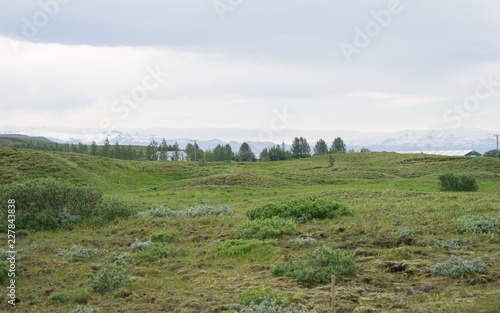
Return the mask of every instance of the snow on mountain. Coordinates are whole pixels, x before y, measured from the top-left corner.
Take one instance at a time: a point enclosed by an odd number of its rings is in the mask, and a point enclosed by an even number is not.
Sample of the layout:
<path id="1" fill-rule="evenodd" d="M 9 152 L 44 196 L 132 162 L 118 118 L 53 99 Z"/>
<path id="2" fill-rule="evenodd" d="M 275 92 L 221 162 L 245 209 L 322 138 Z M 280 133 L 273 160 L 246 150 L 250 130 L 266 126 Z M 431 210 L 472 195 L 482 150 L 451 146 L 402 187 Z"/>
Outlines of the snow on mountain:
<path id="1" fill-rule="evenodd" d="M 394 151 L 415 150 L 419 151 L 436 150 L 465 150 L 472 149 L 482 153 L 496 148 L 496 140 L 493 136 L 493 132 L 486 130 L 474 128 L 461 128 L 459 129 L 445 129 L 423 130 L 407 130 L 384 136 L 349 141 L 347 144 L 349 149 L 365 147 L 375 151 Z"/>
<path id="2" fill-rule="evenodd" d="M 496 148 L 496 139 L 492 136 L 495 132 L 474 128 L 454 129 L 408 130 L 371 137 L 367 137 L 360 139 L 350 139 L 348 133 L 343 137 L 348 149 L 358 150 L 364 147 L 374 151 L 410 151 L 447 150 L 465 150 L 472 149 L 482 153 Z M 144 133 L 152 130 L 144 130 L 130 133 L 114 130 L 97 133 L 86 130 L 55 130 L 44 127 L 42 128 L 27 128 L 14 131 L 10 130 L 0 130 L 0 134 L 21 134 L 31 136 L 40 136 L 59 143 L 76 143 L 81 142 L 89 145 L 94 139 L 101 146 L 107 136 L 111 144 L 117 142 L 121 145 L 136 145 L 147 146 L 153 138 L 160 144 L 164 137 Z M 241 143 L 234 141 L 227 142 L 217 139 L 201 140 L 197 141 L 200 148 L 204 150 L 215 148 L 219 144 L 224 145 L 229 144 L 234 152 L 238 151 Z M 269 148 L 277 145 L 272 142 L 257 142 L 247 141 L 253 151 L 258 154 L 265 148 Z M 194 143 L 191 139 L 183 138 L 165 138 L 167 144 L 172 145 L 177 142 L 182 150 L 188 143 Z M 334 138 L 324 138 L 329 144 Z M 312 150 L 314 146 L 312 139 L 309 143 Z M 285 148 L 290 149 L 290 145 L 286 143 Z"/>

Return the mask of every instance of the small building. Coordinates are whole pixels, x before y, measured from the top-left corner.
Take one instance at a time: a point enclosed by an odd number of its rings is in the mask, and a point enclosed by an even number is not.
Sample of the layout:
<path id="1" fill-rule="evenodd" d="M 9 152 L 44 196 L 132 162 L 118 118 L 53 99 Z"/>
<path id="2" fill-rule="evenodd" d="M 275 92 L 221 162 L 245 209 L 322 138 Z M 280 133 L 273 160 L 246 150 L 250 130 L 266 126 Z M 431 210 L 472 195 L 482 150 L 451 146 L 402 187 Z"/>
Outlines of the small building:
<path id="1" fill-rule="evenodd" d="M 432 155 L 449 156 L 453 156 L 474 157 L 480 157 L 483 155 L 473 150 L 435 150 L 431 151 L 396 151 L 396 153 L 405 154 L 425 154 Z"/>

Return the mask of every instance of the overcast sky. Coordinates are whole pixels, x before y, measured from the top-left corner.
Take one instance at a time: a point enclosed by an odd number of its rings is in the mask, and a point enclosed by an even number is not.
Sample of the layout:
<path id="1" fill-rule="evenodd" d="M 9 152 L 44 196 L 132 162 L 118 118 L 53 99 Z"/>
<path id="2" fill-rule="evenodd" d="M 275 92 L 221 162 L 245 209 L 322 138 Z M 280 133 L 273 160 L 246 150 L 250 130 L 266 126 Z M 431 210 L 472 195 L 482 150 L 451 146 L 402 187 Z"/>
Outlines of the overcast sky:
<path id="1" fill-rule="evenodd" d="M 210 139 L 210 128 L 248 129 L 245 135 L 269 139 L 283 128 L 312 131 L 358 130 L 368 132 L 414 129 L 473 127 L 499 130 L 500 102 L 500 2 L 496 0 L 468 1 L 357 0 L 353 1 L 309 0 L 108 0 L 2 0 L 0 15 L 0 130 L 24 127 L 77 128 L 90 130 L 156 128 L 204 128 L 199 139 Z"/>

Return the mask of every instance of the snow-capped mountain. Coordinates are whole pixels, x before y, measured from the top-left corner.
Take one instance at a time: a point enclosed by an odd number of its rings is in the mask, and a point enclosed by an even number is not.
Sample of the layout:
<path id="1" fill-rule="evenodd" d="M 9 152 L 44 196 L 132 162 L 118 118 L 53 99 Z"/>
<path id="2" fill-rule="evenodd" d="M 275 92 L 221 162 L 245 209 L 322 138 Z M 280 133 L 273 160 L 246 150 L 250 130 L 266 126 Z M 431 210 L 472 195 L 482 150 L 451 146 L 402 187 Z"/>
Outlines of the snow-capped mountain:
<path id="1" fill-rule="evenodd" d="M 370 138 L 347 141 L 348 148 L 360 149 L 361 147 L 365 147 L 375 151 L 403 151 L 407 150 L 418 151 L 441 150 L 475 150 L 482 153 L 496 148 L 496 138 L 492 135 L 496 132 L 474 128 L 462 128 L 458 129 L 445 129 L 423 130 L 407 130 L 387 135 Z"/>
<path id="2" fill-rule="evenodd" d="M 462 128 L 458 129 L 409 130 L 407 130 L 372 137 L 368 135 L 360 139 L 359 132 L 352 132 L 352 139 L 348 132 L 344 132 L 342 137 L 346 143 L 348 150 L 353 149 L 358 150 L 364 147 L 374 151 L 418 151 L 441 150 L 475 150 L 482 153 L 496 148 L 496 138 L 492 135 L 500 132 L 474 128 Z M 146 130 L 126 132 L 115 130 L 103 132 L 94 132 L 86 130 L 55 130 L 47 128 L 31 128 L 12 131 L 7 131 L 0 129 L 0 134 L 21 134 L 31 136 L 43 137 L 59 143 L 71 143 L 75 144 L 79 142 L 89 144 L 94 141 L 101 146 L 106 138 L 113 144 L 117 142 L 121 145 L 138 145 L 147 146 L 154 138 L 159 144 L 165 137 L 149 133 L 157 130 Z M 217 139 L 210 140 L 200 140 L 196 142 L 202 150 L 214 149 L 219 144 L 224 145 L 229 144 L 234 151 L 238 151 L 241 143 L 236 141 L 225 141 Z M 265 148 L 273 147 L 277 143 L 269 142 L 263 142 L 247 141 L 253 151 L 258 154 Z M 177 142 L 182 150 L 187 144 L 194 143 L 192 139 L 182 138 L 165 138 L 167 144 L 172 145 Z M 318 135 L 323 137 L 329 145 L 337 136 L 335 132 L 325 132 Z M 309 143 L 312 149 L 317 138 L 310 138 Z M 285 148 L 290 149 L 290 145 L 286 143 Z M 301 131 L 292 131 L 300 135 Z"/>

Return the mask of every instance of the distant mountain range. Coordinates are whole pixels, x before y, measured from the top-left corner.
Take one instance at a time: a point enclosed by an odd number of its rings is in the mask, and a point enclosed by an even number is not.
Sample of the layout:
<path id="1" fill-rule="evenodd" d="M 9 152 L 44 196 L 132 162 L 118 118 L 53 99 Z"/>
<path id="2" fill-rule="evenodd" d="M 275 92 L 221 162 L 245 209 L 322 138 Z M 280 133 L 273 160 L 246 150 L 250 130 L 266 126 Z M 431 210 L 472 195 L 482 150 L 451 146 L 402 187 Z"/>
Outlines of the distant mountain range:
<path id="1" fill-rule="evenodd" d="M 359 132 L 353 132 L 352 140 L 348 132 L 344 132 L 343 138 L 346 143 L 348 150 L 353 149 L 358 151 L 362 148 L 367 148 L 373 151 L 411 151 L 446 150 L 475 150 L 482 153 L 496 148 L 496 139 L 493 135 L 494 132 L 482 129 L 472 128 L 454 129 L 408 130 L 376 136 L 365 135 L 365 138 L 359 138 Z M 121 145 L 148 145 L 153 138 L 160 143 L 164 137 L 155 135 L 148 135 L 138 132 L 129 133 L 116 130 L 101 133 L 94 137 L 78 131 L 59 131 L 46 128 L 33 128 L 16 131 L 4 131 L 0 129 L 0 133 L 19 138 L 23 136 L 38 137 L 39 140 L 48 140 L 60 143 L 71 143 L 75 144 L 79 142 L 90 144 L 93 140 L 102 145 L 106 136 L 113 145 L 116 141 Z M 212 149 L 219 144 L 229 144 L 236 152 L 242 143 L 234 141 L 227 142 L 218 139 L 202 140 L 196 141 L 202 150 Z M 264 149 L 277 145 L 273 142 L 264 142 L 246 141 L 255 153 L 259 153 Z M 171 145 L 177 142 L 182 150 L 189 143 L 193 143 L 192 139 L 180 138 L 166 138 L 166 142 Z M 323 136 L 329 145 L 334 139 Z M 313 149 L 315 143 L 312 139 L 309 143 Z M 290 150 L 290 142 L 284 146 Z M 295 132 L 300 134 L 300 130 Z"/>

